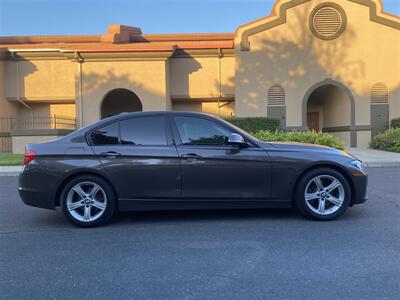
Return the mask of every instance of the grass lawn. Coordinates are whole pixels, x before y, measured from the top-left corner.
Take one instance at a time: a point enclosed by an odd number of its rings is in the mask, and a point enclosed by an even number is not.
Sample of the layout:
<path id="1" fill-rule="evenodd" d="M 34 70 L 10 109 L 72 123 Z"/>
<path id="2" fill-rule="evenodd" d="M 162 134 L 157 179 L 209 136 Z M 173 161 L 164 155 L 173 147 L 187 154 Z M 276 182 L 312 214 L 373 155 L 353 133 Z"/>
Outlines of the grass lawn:
<path id="1" fill-rule="evenodd" d="M 12 166 L 21 165 L 23 164 L 23 160 L 24 154 L 0 154 L 0 166 Z"/>

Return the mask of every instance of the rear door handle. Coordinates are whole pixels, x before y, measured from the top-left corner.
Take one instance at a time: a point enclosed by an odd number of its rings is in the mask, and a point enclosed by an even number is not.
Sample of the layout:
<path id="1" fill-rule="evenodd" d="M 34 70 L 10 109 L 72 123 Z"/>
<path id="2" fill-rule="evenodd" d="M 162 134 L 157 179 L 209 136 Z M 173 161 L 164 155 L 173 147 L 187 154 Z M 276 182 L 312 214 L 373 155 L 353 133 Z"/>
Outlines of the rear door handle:
<path id="1" fill-rule="evenodd" d="M 104 152 L 100 153 L 101 158 L 102 157 L 115 158 L 121 156 L 121 153 L 120 153 L 113 151 L 107 151 L 109 152 Z"/>
<path id="2" fill-rule="evenodd" d="M 184 159 L 200 159 L 203 157 L 199 155 L 194 153 L 187 153 L 189 154 L 185 154 L 181 155 L 181 158 Z"/>

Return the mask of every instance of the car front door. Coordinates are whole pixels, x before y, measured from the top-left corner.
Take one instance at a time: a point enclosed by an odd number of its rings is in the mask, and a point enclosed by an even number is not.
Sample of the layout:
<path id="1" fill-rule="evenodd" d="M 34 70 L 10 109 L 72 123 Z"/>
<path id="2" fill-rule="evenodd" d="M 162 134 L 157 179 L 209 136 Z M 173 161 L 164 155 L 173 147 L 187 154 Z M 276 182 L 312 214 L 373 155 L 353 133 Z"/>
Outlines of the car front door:
<path id="1" fill-rule="evenodd" d="M 176 115 L 172 118 L 172 126 L 181 163 L 182 177 L 182 193 L 184 199 L 205 199 L 209 198 L 220 199 L 267 199 L 269 194 L 269 161 L 266 151 L 253 144 L 245 148 L 241 148 L 227 144 L 228 136 L 235 131 L 223 124 L 215 122 L 212 118 L 181 115 Z"/>
<path id="2" fill-rule="evenodd" d="M 164 115 L 151 115 L 122 119 L 97 129 L 92 132 L 90 137 L 93 150 L 100 160 L 115 188 L 120 200 L 129 199 L 164 199 L 181 197 L 180 168 L 179 160 L 176 148 L 172 141 L 172 137 L 169 125 Z"/>

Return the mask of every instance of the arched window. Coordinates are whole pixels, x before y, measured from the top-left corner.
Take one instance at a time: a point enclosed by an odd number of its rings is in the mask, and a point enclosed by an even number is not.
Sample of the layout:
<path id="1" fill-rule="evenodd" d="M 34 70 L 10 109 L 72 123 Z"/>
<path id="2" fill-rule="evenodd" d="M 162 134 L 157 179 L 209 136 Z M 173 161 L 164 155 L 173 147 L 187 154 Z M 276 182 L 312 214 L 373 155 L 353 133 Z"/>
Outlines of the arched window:
<path id="1" fill-rule="evenodd" d="M 285 96 L 285 92 L 282 86 L 277 84 L 270 86 L 268 92 L 267 115 L 268 117 L 273 118 L 279 118 L 280 120 L 280 127 L 285 129 L 286 125 L 286 115 Z"/>

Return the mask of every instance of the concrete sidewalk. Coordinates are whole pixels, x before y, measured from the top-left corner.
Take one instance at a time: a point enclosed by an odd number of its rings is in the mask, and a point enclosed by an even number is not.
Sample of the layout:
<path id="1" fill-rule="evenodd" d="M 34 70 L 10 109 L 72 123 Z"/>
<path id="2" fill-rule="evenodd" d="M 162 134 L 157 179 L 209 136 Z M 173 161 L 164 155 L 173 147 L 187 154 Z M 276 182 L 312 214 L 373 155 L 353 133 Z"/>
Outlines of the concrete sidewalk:
<path id="1" fill-rule="evenodd" d="M 396 153 L 362 148 L 346 148 L 346 151 L 366 163 L 367 163 L 368 167 L 400 167 L 400 153 Z M 22 170 L 23 166 L 0 166 L 0 176 L 17 176 Z"/>
<path id="2" fill-rule="evenodd" d="M 0 166 L 0 176 L 17 176 L 22 170 L 23 166 Z"/>
<path id="3" fill-rule="evenodd" d="M 367 148 L 346 148 L 345 150 L 352 155 L 364 162 L 367 163 L 368 167 L 396 167 L 400 166 L 400 153 L 389 152 L 385 151 L 375 150 Z"/>

